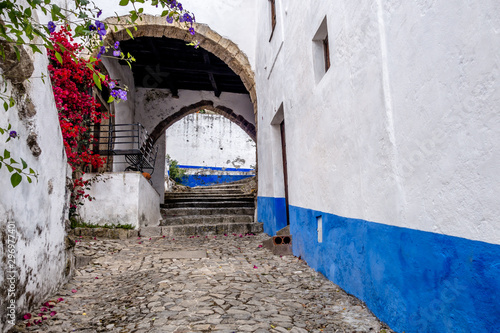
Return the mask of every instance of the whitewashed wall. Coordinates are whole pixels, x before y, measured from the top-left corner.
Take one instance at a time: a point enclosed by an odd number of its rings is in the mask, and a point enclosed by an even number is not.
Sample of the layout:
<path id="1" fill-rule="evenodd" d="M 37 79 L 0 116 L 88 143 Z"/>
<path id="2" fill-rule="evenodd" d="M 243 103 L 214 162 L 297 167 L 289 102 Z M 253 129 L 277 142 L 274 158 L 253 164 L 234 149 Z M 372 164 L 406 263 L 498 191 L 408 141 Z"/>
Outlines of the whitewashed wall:
<path id="1" fill-rule="evenodd" d="M 177 160 L 180 165 L 248 169 L 255 168 L 256 160 L 255 142 L 238 126 L 225 117 L 214 114 L 205 114 L 197 113 L 186 116 L 166 130 L 166 153 L 173 159 Z"/>
<path id="2" fill-rule="evenodd" d="M 113 172 L 111 173 L 105 173 L 97 178 L 99 180 L 94 183 L 88 193 L 94 200 L 85 203 L 79 210 L 79 214 L 83 222 L 102 225 L 131 225 L 136 229 L 143 227 L 159 226 L 160 214 L 160 196 L 139 172 Z M 95 177 L 95 174 L 87 174 L 83 176 L 85 180 Z"/>
<path id="3" fill-rule="evenodd" d="M 500 141 L 498 104 L 500 99 L 498 81 L 500 60 L 495 56 L 500 42 L 498 22 L 490 14 L 499 8 L 492 0 L 481 5 L 465 5 L 460 2 L 434 2 L 428 6 L 418 3 L 364 1 L 356 6 L 341 2 L 315 2 L 315 6 L 304 6 L 298 1 L 286 2 L 278 1 L 278 24 L 273 39 L 259 44 L 257 54 L 257 71 L 259 106 L 258 142 L 273 142 L 271 121 L 280 104 L 284 102 L 289 162 L 291 204 L 347 216 L 495 243 L 500 243 L 500 232 L 495 221 L 500 212 L 500 203 L 495 193 L 500 193 L 500 180 L 494 166 L 500 164 L 500 157 L 495 151 L 496 143 Z M 331 68 L 319 83 L 315 83 L 312 54 L 312 37 L 327 14 L 331 49 Z M 272 145 L 259 145 L 259 196 L 273 196 L 280 191 L 274 188 Z M 260 10 L 259 35 L 270 34 L 266 15 L 268 3 L 262 0 Z"/>
<path id="4" fill-rule="evenodd" d="M 11 188 L 10 175 L 5 166 L 0 171 L 0 256 L 1 260 L 0 279 L 0 296 L 2 300 L 0 307 L 0 332 L 6 331 L 10 326 L 6 311 L 11 299 L 15 300 L 16 316 L 24 313 L 34 306 L 38 305 L 63 284 L 69 277 L 72 266 L 72 252 L 66 237 L 65 224 L 68 212 L 68 198 L 66 188 L 67 165 L 58 118 L 50 82 L 46 78 L 44 84 L 40 78 L 41 72 L 48 76 L 47 67 L 48 63 L 46 55 L 22 53 L 23 64 L 33 63 L 34 69 L 29 82 L 24 83 L 26 94 L 20 94 L 20 90 L 8 83 L 7 95 L 13 93 L 18 104 L 7 112 L 0 111 L 0 127 L 7 127 L 9 121 L 19 137 L 5 144 L 6 134 L 0 137 L 0 148 L 2 156 L 5 148 L 11 152 L 11 157 L 19 161 L 22 157 L 40 176 L 31 185 L 25 179 L 15 188 Z M 11 298 L 6 291 L 10 285 L 7 280 L 12 274 L 10 264 L 14 264 L 15 296 Z M 15 241 L 15 252 L 14 259 L 8 258 L 8 245 Z M 33 137 L 31 150 L 26 142 L 29 136 Z"/>
<path id="5" fill-rule="evenodd" d="M 286 128 L 291 229 L 294 239 L 294 252 L 343 288 L 365 301 L 375 314 L 399 331 L 413 332 L 434 331 L 451 332 L 477 330 L 485 332 L 499 325 L 499 308 L 492 295 L 499 293 L 500 216 L 500 177 L 498 172 L 500 132 L 500 98 L 498 46 L 500 42 L 499 4 L 495 1 L 476 2 L 448 1 L 313 1 L 309 2 L 276 0 L 277 26 L 270 41 L 270 1 L 260 1 L 256 75 L 258 98 L 259 219 L 270 234 L 284 225 L 284 193 L 279 126 L 271 124 L 282 104 Z M 326 16 L 331 67 L 321 79 L 315 73 L 314 36 Z M 324 234 L 321 243 L 318 230 Z"/>

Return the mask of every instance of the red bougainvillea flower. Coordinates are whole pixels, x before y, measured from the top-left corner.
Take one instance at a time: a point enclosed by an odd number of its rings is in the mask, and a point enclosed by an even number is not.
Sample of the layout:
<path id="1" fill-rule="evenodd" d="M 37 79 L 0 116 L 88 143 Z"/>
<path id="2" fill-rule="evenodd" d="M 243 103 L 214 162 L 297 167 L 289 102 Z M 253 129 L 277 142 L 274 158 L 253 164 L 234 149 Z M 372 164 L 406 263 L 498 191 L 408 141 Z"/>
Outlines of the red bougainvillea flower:
<path id="1" fill-rule="evenodd" d="M 95 279 L 100 279 L 97 277 L 95 277 Z"/>
<path id="2" fill-rule="evenodd" d="M 27 320 L 31 319 L 31 314 L 30 313 L 26 313 L 23 317 L 26 321 Z"/>
<path id="3" fill-rule="evenodd" d="M 50 311 L 50 316 L 52 317 L 56 315 L 58 313 L 56 311 L 52 311 L 51 313 Z"/>
<path id="4" fill-rule="evenodd" d="M 71 291 L 72 293 L 76 293 L 78 291 L 76 289 L 72 289 Z"/>
<path id="5" fill-rule="evenodd" d="M 259 268 L 255 265 L 252 267 L 255 269 Z"/>
<path id="6" fill-rule="evenodd" d="M 261 248 L 264 246 L 262 245 L 257 246 L 260 248 Z"/>
<path id="7" fill-rule="evenodd" d="M 65 300 L 63 298 L 59 298 L 58 297 L 57 302 L 61 302 Z"/>

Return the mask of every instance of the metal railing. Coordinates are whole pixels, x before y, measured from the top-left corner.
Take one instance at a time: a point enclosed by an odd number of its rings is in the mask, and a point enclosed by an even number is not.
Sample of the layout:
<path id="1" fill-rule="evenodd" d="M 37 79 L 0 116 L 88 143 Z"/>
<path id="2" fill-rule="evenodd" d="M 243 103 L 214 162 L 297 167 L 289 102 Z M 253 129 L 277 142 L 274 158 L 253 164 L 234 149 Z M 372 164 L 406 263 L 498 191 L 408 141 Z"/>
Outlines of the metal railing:
<path id="1" fill-rule="evenodd" d="M 96 126 L 92 132 L 93 136 L 98 142 L 94 151 L 104 156 L 117 156 L 121 155 L 125 157 L 125 162 L 129 165 L 125 169 L 125 171 L 133 170 L 143 172 L 153 173 L 158 150 L 158 146 L 153 144 L 153 140 L 142 125 L 139 122 L 134 124 L 112 124 Z"/>

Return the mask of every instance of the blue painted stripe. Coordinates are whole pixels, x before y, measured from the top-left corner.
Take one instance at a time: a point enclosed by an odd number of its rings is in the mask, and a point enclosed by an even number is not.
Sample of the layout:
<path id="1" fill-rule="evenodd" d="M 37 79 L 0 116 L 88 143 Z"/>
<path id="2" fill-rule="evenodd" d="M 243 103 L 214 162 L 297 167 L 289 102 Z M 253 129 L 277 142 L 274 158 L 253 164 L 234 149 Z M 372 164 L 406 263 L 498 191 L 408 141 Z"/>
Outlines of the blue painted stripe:
<path id="1" fill-rule="evenodd" d="M 234 168 L 232 168 L 214 167 L 200 166 L 182 165 L 178 165 L 179 168 L 186 169 L 204 169 L 209 170 L 228 171 L 233 171 L 248 172 L 255 171 L 255 169 Z"/>
<path id="2" fill-rule="evenodd" d="M 271 236 L 275 236 L 276 232 L 287 226 L 286 211 L 286 203 L 285 198 L 261 197 L 260 195 L 257 199 L 257 221 L 263 223 L 264 223 L 264 232 Z"/>
<path id="3" fill-rule="evenodd" d="M 180 183 L 183 185 L 191 187 L 202 186 L 207 186 L 219 184 L 224 183 L 228 183 L 255 176 L 253 175 L 186 175 Z"/>
<path id="4" fill-rule="evenodd" d="M 392 226 L 356 219 L 352 219 L 290 205 L 290 220 L 294 255 L 303 257 L 310 265 L 349 293 L 363 300 L 374 314 L 396 331 L 409 333 L 434 332 L 498 332 L 500 328 L 500 245 L 491 244 L 462 238 Z M 283 217 L 273 216 L 272 198 L 258 198 L 258 204 L 264 205 L 263 222 L 269 224 L 268 229 L 273 230 L 274 221 Z M 317 225 L 317 216 L 322 216 L 323 232 L 323 242 L 318 244 Z"/>

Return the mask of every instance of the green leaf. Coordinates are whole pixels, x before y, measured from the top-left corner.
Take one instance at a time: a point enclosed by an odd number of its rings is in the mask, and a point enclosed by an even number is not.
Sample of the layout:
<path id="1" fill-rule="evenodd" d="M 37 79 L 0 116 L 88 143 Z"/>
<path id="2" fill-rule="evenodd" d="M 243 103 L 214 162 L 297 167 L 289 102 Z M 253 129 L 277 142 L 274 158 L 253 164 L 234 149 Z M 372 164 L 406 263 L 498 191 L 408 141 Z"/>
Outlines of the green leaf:
<path id="1" fill-rule="evenodd" d="M 56 52 L 55 55 L 56 59 L 62 64 L 63 64 L 63 60 L 61 54 L 58 52 Z"/>
<path id="2" fill-rule="evenodd" d="M 14 188 L 19 185 L 19 184 L 22 180 L 22 176 L 18 173 L 13 173 L 11 177 L 11 183 Z"/>
<path id="3" fill-rule="evenodd" d="M 14 46 L 14 48 L 16 55 L 18 61 L 20 61 L 20 54 L 19 50 L 17 46 Z"/>
<path id="4" fill-rule="evenodd" d="M 14 168 L 11 166 L 7 164 L 5 164 L 7 168 L 10 173 L 14 171 Z"/>
<path id="5" fill-rule="evenodd" d="M 121 0 L 119 4 L 120 6 L 124 6 L 128 5 L 129 1 L 130 0 Z"/>
<path id="6" fill-rule="evenodd" d="M 102 88 L 100 80 L 98 75 L 94 72 L 93 74 L 93 78 L 95 85 L 100 89 L 98 90 L 102 90 Z"/>
<path id="7" fill-rule="evenodd" d="M 6 112 L 9 108 L 9 106 L 7 102 L 4 102 L 3 105 Z"/>
<path id="8" fill-rule="evenodd" d="M 34 170 L 31 168 L 29 170 L 30 174 L 36 174 Z"/>
<path id="9" fill-rule="evenodd" d="M 131 38 L 134 39 L 133 35 L 129 29 L 127 28 L 126 27 L 126 31 Z"/>
<path id="10" fill-rule="evenodd" d="M 12 107 L 15 105 L 15 101 L 13 97 L 10 97 L 9 102 L 10 100 L 10 102 L 9 106 Z"/>
<path id="11" fill-rule="evenodd" d="M 12 127 L 12 126 L 9 122 L 7 129 L 7 131 L 11 129 Z"/>
<path id="12" fill-rule="evenodd" d="M 28 183 L 32 184 L 30 183 L 32 183 L 32 179 L 28 176 L 26 176 Z"/>
<path id="13" fill-rule="evenodd" d="M 10 159 L 10 163 L 11 165 L 16 164 L 18 164 L 18 162 L 11 158 Z"/>
<path id="14" fill-rule="evenodd" d="M 5 149 L 4 152 L 3 158 L 6 159 L 10 158 L 10 153 L 9 151 Z"/>
<path id="15" fill-rule="evenodd" d="M 23 170 L 27 168 L 27 164 L 21 157 L 22 167 L 23 165 Z"/>
<path id="16" fill-rule="evenodd" d="M 107 102 L 108 103 L 112 103 L 114 101 L 114 97 L 112 96 L 110 96 Z"/>
<path id="17" fill-rule="evenodd" d="M 132 22 L 135 22 L 137 20 L 138 16 L 137 12 L 134 10 L 135 11 L 130 11 L 131 16 L 130 18 Z"/>
<path id="18" fill-rule="evenodd" d="M 36 46 L 38 45 L 30 44 L 29 45 L 32 49 L 33 53 L 37 53 L 37 52 L 41 54 L 42 54 L 42 51 Z"/>

